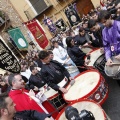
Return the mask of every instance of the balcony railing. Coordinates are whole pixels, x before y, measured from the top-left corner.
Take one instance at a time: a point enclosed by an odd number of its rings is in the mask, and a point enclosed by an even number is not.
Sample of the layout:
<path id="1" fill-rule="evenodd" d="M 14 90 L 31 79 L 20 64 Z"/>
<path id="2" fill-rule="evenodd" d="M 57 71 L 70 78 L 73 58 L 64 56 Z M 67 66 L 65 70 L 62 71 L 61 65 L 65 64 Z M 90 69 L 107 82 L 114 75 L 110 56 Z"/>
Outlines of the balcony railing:
<path id="1" fill-rule="evenodd" d="M 30 20 L 34 18 L 39 15 L 46 10 L 51 6 L 53 5 L 51 4 L 50 0 L 38 0 L 34 3 L 30 3 L 33 5 L 31 6 L 26 10 L 24 12 L 26 15 L 29 21 Z"/>

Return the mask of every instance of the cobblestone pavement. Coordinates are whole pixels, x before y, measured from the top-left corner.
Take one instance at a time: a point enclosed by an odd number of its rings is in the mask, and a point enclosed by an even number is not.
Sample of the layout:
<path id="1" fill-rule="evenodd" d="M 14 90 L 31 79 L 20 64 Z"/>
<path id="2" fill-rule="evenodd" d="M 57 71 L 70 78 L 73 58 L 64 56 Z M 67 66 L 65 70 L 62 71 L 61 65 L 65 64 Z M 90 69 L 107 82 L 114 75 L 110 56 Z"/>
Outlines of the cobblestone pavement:
<path id="1" fill-rule="evenodd" d="M 109 93 L 108 98 L 102 106 L 102 107 L 110 118 L 112 119 L 110 120 L 120 120 L 120 112 L 119 114 L 120 110 L 120 87 L 117 82 L 118 81 L 109 78 L 105 76 L 104 77 L 106 80 L 109 86 Z"/>

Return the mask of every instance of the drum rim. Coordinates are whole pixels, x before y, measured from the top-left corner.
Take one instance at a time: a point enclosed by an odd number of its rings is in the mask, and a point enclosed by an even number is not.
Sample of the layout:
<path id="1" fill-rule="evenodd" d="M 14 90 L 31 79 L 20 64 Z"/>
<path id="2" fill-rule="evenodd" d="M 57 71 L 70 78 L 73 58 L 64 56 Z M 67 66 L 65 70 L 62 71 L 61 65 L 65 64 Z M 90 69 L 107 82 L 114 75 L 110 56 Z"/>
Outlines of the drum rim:
<path id="1" fill-rule="evenodd" d="M 58 97 L 60 93 L 57 91 L 55 91 L 57 92 L 53 95 L 47 98 L 47 99 L 51 100 L 57 97 L 57 95 Z M 70 84 L 69 83 L 69 79 L 65 84 L 64 86 L 68 85 L 67 86 Z M 66 80 L 66 77 L 65 78 Z M 51 89 L 52 89 L 52 88 L 51 87 Z"/>
<path id="2" fill-rule="evenodd" d="M 79 99 L 81 100 L 77 100 L 72 102 L 65 107 L 70 106 L 76 103 L 81 102 L 90 102 L 95 104 L 100 107 L 102 111 L 104 116 L 104 120 L 106 120 L 107 116 L 105 113 L 105 112 L 100 105 L 101 104 L 99 104 L 96 102 L 92 100 L 84 99 Z M 56 118 L 56 120 L 59 120 L 60 116 L 62 115 L 65 110 L 65 108 L 63 108 L 59 113 Z"/>
<path id="3" fill-rule="evenodd" d="M 99 50 L 100 50 L 100 48 L 96 48 L 90 52 L 88 53 L 92 54 L 91 53 L 96 51 Z M 87 56 L 85 56 L 84 60 L 86 60 Z M 93 64 L 92 68 L 94 66 Z M 89 66 L 89 65 L 85 65 L 88 66 Z M 91 66 L 92 65 L 90 65 L 90 66 Z"/>
<path id="4" fill-rule="evenodd" d="M 97 84 L 94 89 L 92 89 L 89 93 L 78 99 L 72 100 L 66 100 L 64 96 L 64 94 L 62 94 L 63 98 L 66 102 L 73 102 L 77 100 L 86 99 L 95 91 L 97 91 L 95 90 L 99 87 L 101 80 L 101 76 L 102 76 L 99 71 L 95 70 L 87 70 L 81 73 L 74 77 L 77 78 L 79 76 L 88 72 L 97 72 L 99 75 L 99 80 Z M 66 88 L 67 88 L 67 87 L 66 86 Z"/>
<path id="5" fill-rule="evenodd" d="M 112 75 L 109 74 L 106 69 L 107 67 L 107 66 L 106 64 L 104 69 L 105 73 L 108 77 L 113 77 L 113 78 L 117 76 L 120 72 L 120 71 L 117 71 L 116 74 Z M 116 57 L 114 56 L 112 56 L 112 59 Z M 120 66 L 119 65 L 119 67 L 120 67 Z"/>

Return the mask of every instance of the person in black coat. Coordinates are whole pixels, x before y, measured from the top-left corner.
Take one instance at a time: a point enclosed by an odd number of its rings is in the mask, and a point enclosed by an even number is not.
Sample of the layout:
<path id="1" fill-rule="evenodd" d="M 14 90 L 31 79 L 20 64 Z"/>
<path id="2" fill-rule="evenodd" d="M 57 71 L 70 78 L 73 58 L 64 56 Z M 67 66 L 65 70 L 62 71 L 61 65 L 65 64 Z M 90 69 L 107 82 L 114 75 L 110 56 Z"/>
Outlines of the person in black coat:
<path id="1" fill-rule="evenodd" d="M 52 120 L 52 119 L 48 118 L 52 116 L 50 114 L 42 113 L 39 112 L 34 110 L 27 110 L 23 111 L 20 111 L 15 113 L 13 120 Z"/>
<path id="2" fill-rule="evenodd" d="M 34 91 L 34 89 L 38 89 L 44 86 L 46 83 L 42 78 L 41 76 L 41 72 L 39 71 L 38 70 L 36 65 L 31 65 L 30 67 L 31 75 L 29 79 L 29 85 L 32 90 L 32 87 Z"/>
<path id="3" fill-rule="evenodd" d="M 95 47 L 99 47 L 99 44 L 97 40 L 96 42 L 94 35 L 89 32 L 87 32 L 84 30 L 85 29 L 81 27 L 79 30 L 79 35 L 78 35 L 75 37 L 76 45 L 80 45 L 84 47 L 88 47 L 86 46 L 90 47 L 88 46 Z"/>
<path id="4" fill-rule="evenodd" d="M 78 68 L 80 71 L 81 72 L 85 70 L 87 69 L 81 68 L 90 62 L 89 61 L 89 60 L 84 61 L 86 60 L 84 60 L 86 55 L 81 49 L 79 46 L 76 46 L 72 37 L 67 37 L 66 40 L 67 47 L 67 51 L 69 56 L 76 65 L 77 67 L 78 65 Z"/>
<path id="5" fill-rule="evenodd" d="M 68 81 L 73 80 L 68 72 L 64 66 L 58 62 L 50 59 L 49 53 L 48 52 L 43 50 L 43 52 L 42 50 L 39 54 L 39 57 L 41 60 L 43 64 L 41 69 L 41 73 L 42 77 L 50 87 L 57 91 L 59 91 L 63 93 L 65 93 L 68 91 L 63 87 L 61 87 L 58 85 L 65 77 L 68 78 Z"/>
<path id="6" fill-rule="evenodd" d="M 104 28 L 104 26 L 100 23 L 99 23 L 92 19 L 91 18 L 88 22 L 88 28 L 89 28 L 92 33 L 93 31 L 94 38 L 95 36 L 96 41 L 98 41 L 100 49 L 101 49 L 101 53 L 102 52 L 104 51 L 102 37 L 102 31 Z"/>

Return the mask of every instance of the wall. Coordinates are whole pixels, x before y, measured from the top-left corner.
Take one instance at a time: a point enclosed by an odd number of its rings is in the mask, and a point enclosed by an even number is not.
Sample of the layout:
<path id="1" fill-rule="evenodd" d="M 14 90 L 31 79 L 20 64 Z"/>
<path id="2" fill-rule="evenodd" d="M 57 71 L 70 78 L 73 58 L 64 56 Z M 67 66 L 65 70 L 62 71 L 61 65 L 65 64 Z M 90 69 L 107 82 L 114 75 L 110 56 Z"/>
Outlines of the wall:
<path id="1" fill-rule="evenodd" d="M 95 7 L 99 5 L 100 5 L 100 0 L 91 0 L 92 4 L 93 2 L 94 7 Z"/>
<path id="2" fill-rule="evenodd" d="M 67 25 L 69 24 L 69 22 L 64 12 L 64 9 L 70 4 L 74 2 L 77 3 L 77 8 L 80 16 L 81 15 L 84 13 L 85 14 L 89 12 L 89 10 L 93 9 L 94 7 L 91 1 L 92 0 L 66 0 L 67 2 L 64 1 L 64 0 L 60 0 L 59 4 L 58 2 L 55 1 L 57 0 L 50 0 L 53 5 L 54 6 L 50 8 L 47 10 L 43 12 L 45 13 L 43 13 L 37 17 L 37 18 L 43 26 L 46 32 L 46 34 L 48 38 L 52 38 L 53 37 L 51 33 L 49 31 L 47 27 L 48 26 L 45 26 L 43 22 L 44 16 L 45 15 L 49 17 L 54 21 L 52 22 L 56 22 L 58 19 L 62 18 Z"/>
<path id="3" fill-rule="evenodd" d="M 89 9 L 94 7 L 93 6 L 93 4 L 95 8 L 100 2 L 100 0 L 66 0 L 66 3 L 65 0 L 60 0 L 60 2 L 57 2 L 57 0 L 44 0 L 47 2 L 45 3 L 51 2 L 53 6 L 54 7 L 51 7 L 43 13 L 36 18 L 39 20 L 43 27 L 46 33 L 46 35 L 48 38 L 52 38 L 52 34 L 49 31 L 47 27 L 47 25 L 46 27 L 43 23 L 44 15 L 45 15 L 51 18 L 53 21 L 54 22 L 58 19 L 62 18 L 66 23 L 69 23 L 68 20 L 65 15 L 63 9 L 64 11 L 64 8 L 72 2 L 76 2 L 80 3 L 80 5 L 79 3 L 80 7 L 78 6 L 77 8 L 81 11 L 79 11 L 80 15 L 84 14 L 81 12 L 84 12 L 86 14 Z M 27 3 L 26 1 L 28 0 L 20 0 L 20 4 L 19 5 L 17 0 L 10 0 L 11 2 L 14 6 L 20 15 L 22 17 L 23 21 L 27 21 L 27 18 L 24 13 L 24 10 L 27 10 L 30 6 L 25 3 Z M 86 4 L 88 3 L 89 3 L 89 6 L 88 4 L 86 8 Z M 84 9 L 83 11 L 81 8 L 82 6 Z"/>
<path id="4" fill-rule="evenodd" d="M 18 3 L 18 0 L 10 0 L 11 3 L 18 12 L 21 17 L 23 21 L 27 21 L 28 20 L 24 12 L 29 6 L 25 0 L 20 0 Z"/>
<path id="5" fill-rule="evenodd" d="M 26 30 L 27 32 L 27 28 L 22 24 L 23 22 L 20 16 L 19 15 L 8 0 L 0 0 L 0 6 L 1 10 L 3 10 L 8 16 L 10 20 L 10 21 L 3 25 L 2 29 L 0 30 L 0 34 L 3 38 L 7 44 L 11 44 L 9 42 L 9 35 L 6 31 L 8 25 L 9 23 L 12 27 L 16 28 L 14 27 L 19 27 L 21 31 L 25 37 L 28 42 L 32 41 L 29 39 Z M 17 51 L 12 51 L 15 53 L 17 53 Z M 21 53 L 18 55 L 23 55 Z M 13 46 L 9 46 L 10 48 Z"/>

